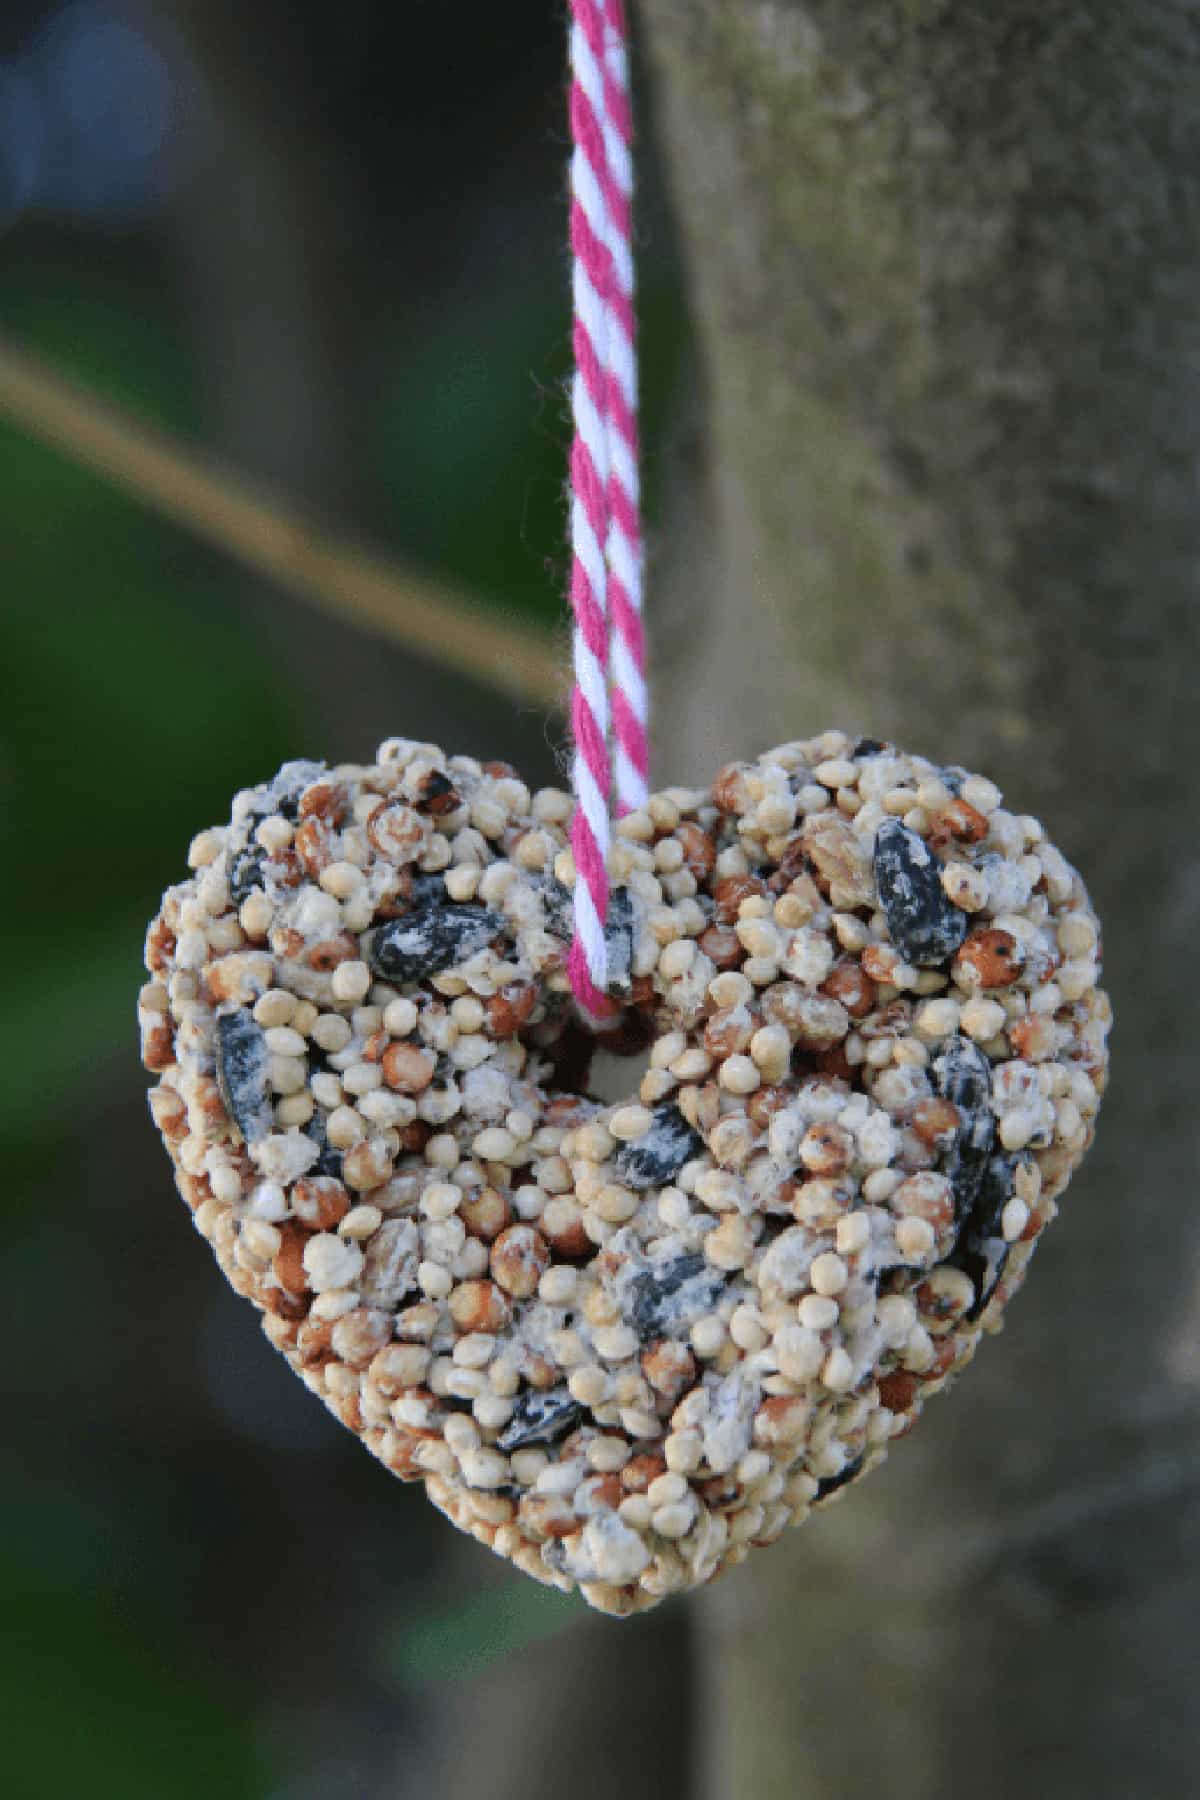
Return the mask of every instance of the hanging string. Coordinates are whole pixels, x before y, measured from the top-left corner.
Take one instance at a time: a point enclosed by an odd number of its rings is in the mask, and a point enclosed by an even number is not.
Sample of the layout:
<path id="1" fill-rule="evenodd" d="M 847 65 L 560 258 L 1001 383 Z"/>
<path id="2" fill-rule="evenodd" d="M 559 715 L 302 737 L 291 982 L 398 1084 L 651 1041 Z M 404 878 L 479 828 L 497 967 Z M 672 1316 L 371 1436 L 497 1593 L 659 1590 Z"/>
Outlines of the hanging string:
<path id="1" fill-rule="evenodd" d="M 648 796 L 647 698 L 643 625 L 636 342 L 631 204 L 633 175 L 629 67 L 623 0 L 604 0 L 604 107 L 601 121 L 610 182 L 605 190 L 610 228 L 608 240 L 614 287 L 609 309 L 609 382 L 607 415 L 609 462 L 609 525 L 606 543 L 609 612 L 612 624 L 612 694 L 617 812 L 621 814 L 641 806 Z"/>
<path id="2" fill-rule="evenodd" d="M 573 782 L 576 801 L 572 838 L 577 874 L 574 893 L 574 937 L 567 963 L 572 987 L 581 1008 L 598 1018 L 613 1010 L 604 993 L 607 968 L 604 928 L 608 904 L 607 862 L 612 771 L 609 754 L 610 633 L 612 637 L 612 719 L 616 735 L 617 806 L 623 813 L 646 798 L 646 697 L 641 609 L 641 569 L 631 208 L 632 160 L 625 23 L 621 0 L 571 0 L 569 109 L 573 148 L 570 170 L 570 225 L 575 373 L 572 386 L 573 438 L 570 461 L 574 686 L 570 713 L 574 740 Z"/>

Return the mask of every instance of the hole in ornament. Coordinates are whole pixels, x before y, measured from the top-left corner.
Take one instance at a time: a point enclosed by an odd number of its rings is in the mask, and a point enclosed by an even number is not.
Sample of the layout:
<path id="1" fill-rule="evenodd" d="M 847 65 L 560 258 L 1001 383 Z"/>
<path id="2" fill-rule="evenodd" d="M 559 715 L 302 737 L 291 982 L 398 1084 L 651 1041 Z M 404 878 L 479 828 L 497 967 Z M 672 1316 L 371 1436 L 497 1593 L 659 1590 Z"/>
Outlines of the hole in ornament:
<path id="1" fill-rule="evenodd" d="M 632 1054 L 618 1054 L 600 1047 L 593 1056 L 587 1082 L 587 1090 L 591 1097 L 607 1104 L 636 1100 L 642 1079 L 650 1068 L 651 1048 L 648 1046 Z"/>

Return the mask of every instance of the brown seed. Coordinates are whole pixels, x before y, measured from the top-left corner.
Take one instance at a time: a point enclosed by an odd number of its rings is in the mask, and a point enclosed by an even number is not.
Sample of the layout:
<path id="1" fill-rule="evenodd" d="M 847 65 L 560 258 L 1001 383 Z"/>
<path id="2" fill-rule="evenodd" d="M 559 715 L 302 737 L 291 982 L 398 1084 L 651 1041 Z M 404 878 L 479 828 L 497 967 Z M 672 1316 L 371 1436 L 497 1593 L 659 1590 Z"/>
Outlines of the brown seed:
<path id="1" fill-rule="evenodd" d="M 316 818 L 337 826 L 342 823 L 348 812 L 346 789 L 340 784 L 330 781 L 320 781 L 305 789 L 300 797 L 298 810 L 301 819 Z"/>
<path id="2" fill-rule="evenodd" d="M 393 1400 L 414 1383 L 405 1378 L 410 1375 L 411 1347 L 403 1344 L 386 1344 L 373 1357 L 368 1370 L 368 1382 L 386 1400 Z"/>
<path id="3" fill-rule="evenodd" d="M 192 1091 L 192 1112 L 197 1115 L 206 1134 L 210 1135 L 221 1131 L 227 1119 L 225 1107 L 216 1082 L 207 1076 L 195 1080 Z"/>
<path id="4" fill-rule="evenodd" d="M 778 875 L 780 879 L 779 891 L 785 891 L 792 880 L 808 871 L 809 862 L 803 833 L 798 833 L 787 840 L 779 860 Z"/>
<path id="5" fill-rule="evenodd" d="M 331 1342 L 335 1354 L 343 1362 L 354 1368 L 364 1368 L 390 1341 L 392 1334 L 392 1319 L 387 1313 L 367 1308 L 357 1308 L 338 1319 L 334 1326 Z"/>
<path id="6" fill-rule="evenodd" d="M 746 1112 L 752 1123 L 761 1129 L 766 1128 L 771 1117 L 790 1103 L 792 1095 L 788 1087 L 781 1085 L 763 1085 L 753 1092 L 746 1101 Z"/>
<path id="7" fill-rule="evenodd" d="M 299 826 L 293 839 L 293 848 L 305 873 L 315 880 L 334 859 L 328 830 L 322 818 L 310 817 Z"/>
<path id="8" fill-rule="evenodd" d="M 661 1456 L 650 1453 L 643 1453 L 633 1457 L 625 1464 L 620 1472 L 621 1485 L 627 1494 L 644 1493 L 655 1479 L 666 1473 L 666 1462 Z"/>
<path id="9" fill-rule="evenodd" d="M 422 1479 L 425 1472 L 414 1458 L 421 1439 L 419 1434 L 396 1431 L 394 1444 L 390 1446 L 384 1458 L 387 1467 L 402 1481 L 414 1481 Z"/>
<path id="10" fill-rule="evenodd" d="M 433 1133 L 433 1128 L 423 1120 L 415 1120 L 407 1125 L 398 1128 L 400 1143 L 399 1148 L 402 1153 L 413 1155 L 421 1155 Z"/>
<path id="11" fill-rule="evenodd" d="M 731 1472 L 709 1478 L 699 1484 L 698 1492 L 707 1507 L 712 1511 L 727 1511 L 738 1505 L 743 1496 L 744 1490 L 742 1485 Z"/>
<path id="12" fill-rule="evenodd" d="M 945 1176 L 929 1172 L 918 1172 L 910 1176 L 897 1187 L 891 1197 L 890 1208 L 899 1216 L 914 1216 L 926 1220 L 937 1234 L 947 1230 L 954 1224 L 953 1188 Z"/>
<path id="13" fill-rule="evenodd" d="M 663 1338 L 646 1349 L 641 1356 L 641 1366 L 646 1379 L 657 1392 L 674 1402 L 695 1382 L 697 1369 L 696 1360 L 687 1345 Z"/>
<path id="14" fill-rule="evenodd" d="M 738 966 L 745 957 L 745 950 L 733 928 L 729 926 L 711 925 L 701 934 L 697 941 L 699 950 L 710 959 L 719 971 L 729 970 Z"/>
<path id="15" fill-rule="evenodd" d="M 303 1294 L 307 1287 L 307 1280 L 303 1265 L 303 1252 L 309 1234 L 298 1224 L 293 1221 L 285 1221 L 280 1225 L 281 1245 L 272 1262 L 273 1271 L 281 1286 L 292 1295 Z"/>
<path id="16" fill-rule="evenodd" d="M 288 887 L 298 887 L 304 879 L 306 871 L 294 843 L 273 854 L 269 859 L 273 881 L 277 884 Z"/>
<path id="17" fill-rule="evenodd" d="M 188 1128 L 185 1103 L 180 1095 L 173 1089 L 161 1084 L 151 1092 L 149 1102 L 152 1117 L 161 1135 L 169 1141 L 178 1141 L 187 1135 Z"/>
<path id="18" fill-rule="evenodd" d="M 458 1214 L 470 1234 L 486 1242 L 493 1242 L 511 1221 L 512 1211 L 508 1199 L 493 1187 L 483 1187 L 462 1201 L 458 1208 Z"/>
<path id="19" fill-rule="evenodd" d="M 754 1438 L 758 1444 L 772 1445 L 796 1443 L 802 1438 L 807 1428 L 812 1411 L 811 1402 L 802 1396 L 771 1396 L 764 1400 L 757 1410 L 754 1423 Z"/>
<path id="20" fill-rule="evenodd" d="M 484 1004 L 485 1012 L 485 1028 L 490 1036 L 499 1039 L 511 1038 L 527 1023 L 536 1005 L 537 991 L 535 984 L 515 982 L 510 984 L 489 997 Z"/>
<path id="21" fill-rule="evenodd" d="M 418 804 L 432 816 L 441 817 L 455 810 L 461 803 L 460 796 L 449 777 L 441 771 L 431 770 L 421 780 L 418 787 Z"/>
<path id="22" fill-rule="evenodd" d="M 721 1060 L 746 1049 L 759 1023 L 747 1008 L 739 1007 L 716 1012 L 706 1023 L 704 1033 L 704 1046 L 712 1056 Z"/>
<path id="23" fill-rule="evenodd" d="M 927 1383 L 940 1379 L 951 1372 L 969 1346 L 952 1334 L 935 1340 L 934 1349 L 934 1359 L 930 1368 L 924 1372 L 923 1379 Z"/>
<path id="24" fill-rule="evenodd" d="M 956 965 L 964 970 L 971 985 L 986 989 L 1005 986 L 1015 980 L 1023 965 L 1023 958 L 1017 940 L 1007 931 L 997 928 L 973 930 L 964 941 L 955 958 Z"/>
<path id="25" fill-rule="evenodd" d="M 550 1264 L 550 1249 L 543 1235 L 530 1225 L 516 1224 L 502 1231 L 493 1246 L 490 1259 L 491 1270 L 495 1281 L 510 1296 L 520 1299 L 529 1298 L 536 1292 L 540 1278 Z"/>
<path id="26" fill-rule="evenodd" d="M 683 848 L 685 866 L 700 883 L 706 882 L 714 867 L 716 854 L 714 841 L 694 822 L 688 821 L 681 824 L 673 833 Z"/>
<path id="27" fill-rule="evenodd" d="M 946 1139 L 958 1129 L 961 1116 L 956 1106 L 951 1102 L 941 1098 L 931 1097 L 921 1101 L 914 1107 L 911 1121 L 913 1130 L 926 1144 L 933 1146 Z"/>
<path id="28" fill-rule="evenodd" d="M 579 1512 L 584 1515 L 599 1510 L 611 1511 L 618 1507 L 625 1496 L 621 1486 L 619 1475 L 615 1473 L 594 1474 L 582 1481 L 576 1491 L 576 1502 Z"/>
<path id="29" fill-rule="evenodd" d="M 853 1157 L 854 1145 L 850 1134 L 842 1127 L 832 1122 L 818 1122 L 807 1129 L 799 1147 L 800 1162 L 811 1174 L 822 1177 L 829 1177 L 841 1174 L 848 1168 Z"/>
<path id="30" fill-rule="evenodd" d="M 557 1384 L 561 1379 L 561 1370 L 541 1354 L 526 1347 L 521 1358 L 520 1371 L 527 1383 L 540 1391 L 545 1390 Z M 565 1454 L 565 1444 L 561 1453 Z"/>
<path id="31" fill-rule="evenodd" d="M 961 841 L 978 842 L 987 835 L 988 825 L 987 817 L 960 797 L 956 797 L 933 819 L 929 838 L 955 838 Z"/>
<path id="32" fill-rule="evenodd" d="M 361 1432 L 363 1424 L 360 1400 L 357 1393 L 347 1395 L 337 1394 L 332 1402 L 334 1413 L 346 1428 L 356 1433 Z"/>
<path id="33" fill-rule="evenodd" d="M 143 1033 L 141 1054 L 144 1067 L 150 1072 L 161 1072 L 175 1063 L 173 1026 L 168 1020 L 162 1019 L 149 1026 Z"/>
<path id="34" fill-rule="evenodd" d="M 872 1010 L 877 1001 L 877 987 L 857 961 L 847 959 L 839 962 L 821 985 L 820 992 L 841 1002 L 852 1018 L 862 1018 Z"/>
<path id="35" fill-rule="evenodd" d="M 545 1206 L 540 1223 L 542 1231 L 557 1258 L 572 1259 L 591 1254 L 595 1248 L 585 1230 L 581 1211 L 576 1201 L 563 1196 L 551 1199 Z"/>
<path id="36" fill-rule="evenodd" d="M 1021 1059 L 1034 1062 L 1041 1061 L 1052 1055 L 1057 1047 L 1057 1031 L 1053 1020 L 1045 1015 L 1032 1014 L 1011 1024 L 1007 1028 L 1010 1042 L 1015 1055 Z"/>
<path id="37" fill-rule="evenodd" d="M 421 1093 L 431 1084 L 436 1066 L 436 1058 L 433 1052 L 406 1041 L 398 1041 L 391 1044 L 382 1055 L 381 1064 L 384 1079 L 388 1086 L 399 1092 L 410 1094 Z"/>
<path id="38" fill-rule="evenodd" d="M 347 933 L 342 933 L 336 937 L 317 943 L 309 949 L 306 960 L 310 968 L 322 972 L 330 972 L 342 962 L 358 958 L 359 946 L 354 937 Z"/>
<path id="39" fill-rule="evenodd" d="M 414 861 L 424 845 L 429 828 L 419 813 L 402 803 L 386 801 L 374 810 L 367 823 L 368 839 L 379 854 L 387 860 L 400 864 Z"/>
<path id="40" fill-rule="evenodd" d="M 875 982 L 882 984 L 892 984 L 901 959 L 893 946 L 875 941 L 867 945 L 861 953 L 861 968 Z"/>
<path id="41" fill-rule="evenodd" d="M 880 1008 L 859 1023 L 858 1030 L 864 1039 L 871 1040 L 889 1036 L 895 1037 L 906 1036 L 911 1029 L 913 1012 L 911 1002 L 897 998 L 884 1007 Z"/>
<path id="42" fill-rule="evenodd" d="M 845 1044 L 841 1043 L 817 1054 L 816 1061 L 820 1074 L 836 1077 L 848 1083 L 852 1083 L 854 1079 L 854 1070 L 848 1059 Z"/>
<path id="43" fill-rule="evenodd" d="M 749 804 L 745 781 L 747 771 L 745 763 L 730 763 L 719 770 L 712 788 L 712 796 L 715 803 L 722 811 L 729 813 L 739 813 L 745 810 Z"/>
<path id="44" fill-rule="evenodd" d="M 573 1094 L 561 1094 L 550 1099 L 544 1110 L 543 1116 L 544 1124 L 550 1127 L 568 1128 L 583 1122 L 590 1104 Z"/>
<path id="45" fill-rule="evenodd" d="M 160 916 L 154 920 L 148 930 L 145 946 L 145 961 L 147 969 L 153 973 L 159 973 L 166 969 L 170 959 L 174 954 L 177 942 L 175 934 Z"/>
<path id="46" fill-rule="evenodd" d="M 717 923 L 729 925 L 736 923 L 742 901 L 753 896 L 765 896 L 769 890 L 761 878 L 750 875 L 726 876 L 719 881 L 712 892 Z"/>
<path id="47" fill-rule="evenodd" d="M 511 1307 L 507 1298 L 491 1280 L 476 1279 L 460 1283 L 452 1291 L 447 1302 L 449 1311 L 457 1329 L 465 1333 L 474 1332 L 491 1333 L 502 1329 L 511 1320 Z"/>
<path id="48" fill-rule="evenodd" d="M 375 906 L 374 917 L 377 921 L 389 921 L 405 915 L 411 908 L 412 886 L 412 874 L 409 868 L 396 868 L 390 873 L 389 884 L 391 891 L 386 897 L 381 897 Z"/>
<path id="49" fill-rule="evenodd" d="M 908 1371 L 896 1370 L 882 1376 L 877 1383 L 881 1405 L 892 1413 L 905 1413 L 912 1407 L 920 1385 L 918 1377 Z"/>
<path id="50" fill-rule="evenodd" d="M 328 1231 L 334 1229 L 350 1208 L 350 1197 L 344 1184 L 333 1176 L 303 1176 L 295 1182 L 291 1191 L 291 1205 L 296 1218 L 303 1226 L 312 1231 Z"/>
<path id="51" fill-rule="evenodd" d="M 273 1347 L 286 1355 L 292 1353 L 296 1350 L 301 1322 L 299 1318 L 288 1319 L 283 1312 L 276 1313 L 268 1306 L 263 1323 L 264 1334 Z M 275 1293 L 282 1294 L 282 1290 L 276 1289 Z M 303 1301 L 299 1305 L 303 1310 Z"/>
<path id="52" fill-rule="evenodd" d="M 342 1165 L 343 1177 L 347 1185 L 359 1191 L 369 1191 L 384 1185 L 391 1177 L 394 1171 L 391 1159 L 380 1140 L 361 1140 L 344 1153 Z"/>

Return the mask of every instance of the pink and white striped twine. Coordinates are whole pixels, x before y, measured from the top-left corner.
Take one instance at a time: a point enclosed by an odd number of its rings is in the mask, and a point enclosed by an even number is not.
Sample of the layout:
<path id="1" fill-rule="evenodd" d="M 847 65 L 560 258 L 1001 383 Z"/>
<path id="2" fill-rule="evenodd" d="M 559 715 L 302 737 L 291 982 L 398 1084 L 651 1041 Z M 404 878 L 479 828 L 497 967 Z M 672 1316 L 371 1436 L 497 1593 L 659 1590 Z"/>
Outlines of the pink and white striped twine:
<path id="1" fill-rule="evenodd" d="M 612 1010 L 604 991 L 608 966 L 604 930 L 608 904 L 609 816 L 614 787 L 618 815 L 640 806 L 648 796 L 647 701 L 642 617 L 642 551 L 639 503 L 634 278 L 631 226 L 632 134 L 624 0 L 571 0 L 569 113 L 573 148 L 570 169 L 570 232 L 575 372 L 572 385 L 573 439 L 570 458 L 573 647 L 574 681 L 572 704 L 574 816 L 572 842 L 577 873 L 574 894 L 574 934 L 567 967 L 579 1006 L 596 1018 Z"/>

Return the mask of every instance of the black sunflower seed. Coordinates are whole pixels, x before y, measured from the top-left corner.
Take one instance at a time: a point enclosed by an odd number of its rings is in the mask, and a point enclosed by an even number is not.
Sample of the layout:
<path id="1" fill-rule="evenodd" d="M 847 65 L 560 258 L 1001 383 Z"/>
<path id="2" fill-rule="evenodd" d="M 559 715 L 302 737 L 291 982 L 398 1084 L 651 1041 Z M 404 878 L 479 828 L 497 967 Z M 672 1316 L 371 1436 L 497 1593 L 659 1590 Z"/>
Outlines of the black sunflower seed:
<path id="1" fill-rule="evenodd" d="M 273 1125 L 273 1111 L 269 1086 L 270 1058 L 264 1034 L 247 1008 L 241 1008 L 217 1015 L 215 1055 L 217 1084 L 225 1107 L 247 1143 L 254 1143 L 269 1133 Z"/>
<path id="2" fill-rule="evenodd" d="M 1003 1235 L 1001 1221 L 1004 1208 L 1013 1191 L 1018 1158 L 1000 1153 L 988 1158 L 982 1170 L 973 1207 L 959 1233 L 955 1248 L 947 1261 L 968 1275 L 975 1287 L 975 1299 L 964 1317 L 970 1322 L 979 1317 L 1003 1274 L 1010 1248 Z"/>
<path id="3" fill-rule="evenodd" d="M 674 1104 L 667 1103 L 654 1109 L 651 1127 L 642 1137 L 622 1144 L 613 1159 L 619 1182 L 628 1187 L 639 1191 L 668 1184 L 685 1164 L 703 1150 L 703 1141 Z"/>
<path id="4" fill-rule="evenodd" d="M 376 974 L 391 982 L 417 981 L 455 966 L 488 944 L 503 929 L 504 921 L 499 913 L 482 908 L 424 899 L 401 917 L 365 935 L 363 942 L 369 964 Z"/>
<path id="5" fill-rule="evenodd" d="M 962 944 L 968 929 L 968 914 L 948 899 L 940 883 L 941 863 L 922 837 L 896 819 L 886 819 L 877 832 L 874 854 L 874 870 L 879 896 L 892 941 L 905 960 L 923 968 L 946 962 Z"/>
<path id="6" fill-rule="evenodd" d="M 267 854 L 258 844 L 251 844 L 231 859 L 228 881 L 230 894 L 233 904 L 239 908 L 254 890 L 264 886 Z"/>
<path id="7" fill-rule="evenodd" d="M 956 1217 L 962 1226 L 974 1213 L 994 1140 L 994 1118 L 991 1105 L 991 1080 L 989 1060 L 971 1040 L 960 1036 L 949 1041 L 943 1051 L 933 1059 L 931 1070 L 935 1091 L 957 1108 L 961 1119 L 950 1144 L 942 1154 L 938 1165 L 952 1183 Z"/>
<path id="8" fill-rule="evenodd" d="M 527 1389 L 516 1402 L 512 1416 L 496 1439 L 497 1448 L 505 1454 L 532 1444 L 549 1444 L 564 1436 L 584 1415 L 585 1408 L 571 1396 L 566 1384 L 547 1390 Z"/>
<path id="9" fill-rule="evenodd" d="M 625 1311 L 628 1321 L 642 1341 L 687 1334 L 695 1320 L 712 1308 L 726 1283 L 724 1273 L 708 1264 L 701 1253 L 689 1252 L 664 1263 L 641 1270 L 631 1279 Z"/>
<path id="10" fill-rule="evenodd" d="M 837 1474 L 819 1480 L 817 1491 L 813 1499 L 814 1504 L 821 1502 L 834 1492 L 850 1484 L 862 1470 L 864 1458 L 860 1456 L 849 1463 Z"/>

